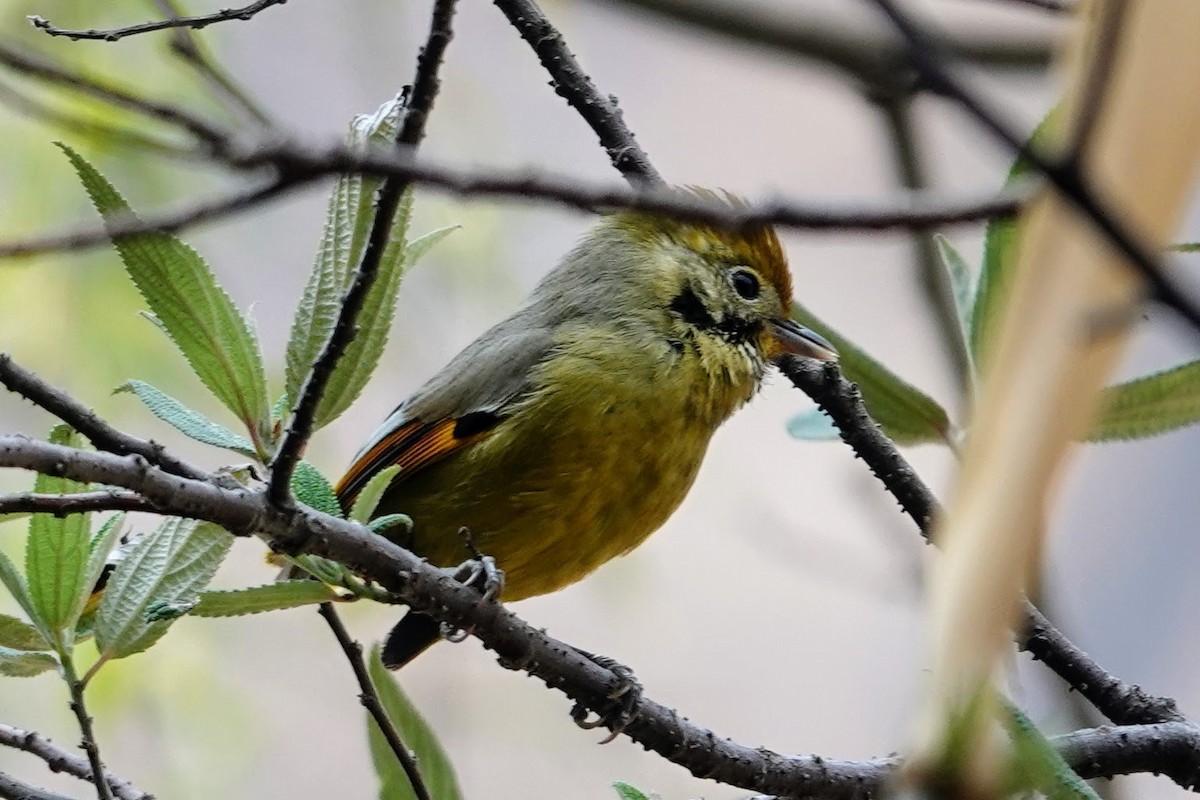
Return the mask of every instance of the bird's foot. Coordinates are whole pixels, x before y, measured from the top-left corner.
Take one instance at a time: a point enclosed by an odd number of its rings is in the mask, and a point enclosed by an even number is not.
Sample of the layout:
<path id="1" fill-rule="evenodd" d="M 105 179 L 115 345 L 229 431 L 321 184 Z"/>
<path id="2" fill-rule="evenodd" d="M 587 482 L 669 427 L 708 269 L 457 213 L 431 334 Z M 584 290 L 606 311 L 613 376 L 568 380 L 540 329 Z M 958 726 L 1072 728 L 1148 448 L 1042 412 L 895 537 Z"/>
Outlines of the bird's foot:
<path id="1" fill-rule="evenodd" d="M 481 592 L 477 605 L 499 599 L 505 583 L 505 576 L 503 570 L 499 568 L 494 558 L 483 554 L 475 545 L 468 529 L 462 528 L 460 532 L 473 557 L 448 572 L 454 579 Z M 440 635 L 448 641 L 457 643 L 466 639 L 473 632 L 469 629 L 460 629 L 443 622 L 440 627 Z"/>
<path id="2" fill-rule="evenodd" d="M 579 727 L 586 729 L 605 727 L 610 728 L 611 734 L 599 743 L 606 744 L 614 740 L 638 715 L 637 706 L 643 694 L 643 686 L 635 677 L 632 669 L 607 656 L 599 655 L 576 649 L 579 653 L 592 662 L 612 672 L 617 677 L 617 686 L 606 696 L 612 705 L 602 713 L 598 711 L 594 718 L 589 718 L 589 710 L 581 703 L 576 703 L 571 712 L 572 718 Z"/>

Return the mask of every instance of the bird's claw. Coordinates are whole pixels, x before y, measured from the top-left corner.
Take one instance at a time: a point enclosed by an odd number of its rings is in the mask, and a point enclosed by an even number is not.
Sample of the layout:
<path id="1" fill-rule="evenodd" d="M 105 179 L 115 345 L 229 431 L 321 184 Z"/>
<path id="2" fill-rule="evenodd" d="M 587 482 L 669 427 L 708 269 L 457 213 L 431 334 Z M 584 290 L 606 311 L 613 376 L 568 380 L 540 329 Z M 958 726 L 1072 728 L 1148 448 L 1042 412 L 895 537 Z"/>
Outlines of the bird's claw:
<path id="1" fill-rule="evenodd" d="M 613 705 L 602 713 L 597 712 L 595 718 L 589 718 L 589 709 L 581 703 L 576 703 L 571 712 L 572 718 L 578 726 L 584 729 L 607 727 L 612 732 L 599 744 L 606 744 L 614 740 L 638 715 L 637 708 L 643 694 L 643 688 L 630 668 L 607 656 L 593 654 L 580 650 L 579 652 L 590 661 L 612 672 L 617 678 L 618 684 L 605 698 Z"/>
<path id="2" fill-rule="evenodd" d="M 460 532 L 473 557 L 448 572 L 457 581 L 474 588 L 481 593 L 476 605 L 481 605 L 498 599 L 504 588 L 505 576 L 493 557 L 485 555 L 476 547 L 468 529 L 462 528 Z M 461 629 L 447 623 L 442 623 L 438 629 L 442 638 L 453 643 L 461 642 L 471 635 L 472 629 Z"/>

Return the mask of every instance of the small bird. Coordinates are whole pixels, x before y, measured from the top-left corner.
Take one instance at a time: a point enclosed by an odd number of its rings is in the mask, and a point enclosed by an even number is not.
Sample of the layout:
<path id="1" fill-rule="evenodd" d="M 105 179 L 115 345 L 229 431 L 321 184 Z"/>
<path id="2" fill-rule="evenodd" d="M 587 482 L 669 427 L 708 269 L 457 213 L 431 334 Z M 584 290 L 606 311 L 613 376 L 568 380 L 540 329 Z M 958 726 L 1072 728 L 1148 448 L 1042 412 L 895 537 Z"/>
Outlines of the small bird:
<path id="1" fill-rule="evenodd" d="M 384 421 L 336 487 L 346 508 L 375 473 L 394 464 L 401 468 L 378 504 L 377 514 L 406 513 L 414 523 L 394 540 L 437 566 L 451 567 L 481 551 L 504 572 L 504 598 L 511 601 L 552 592 L 579 580 L 604 563 L 633 549 L 667 520 L 688 493 L 715 429 L 758 391 L 769 363 L 786 354 L 823 360 L 838 358 L 829 342 L 788 318 L 793 289 L 784 253 L 772 228 L 759 226 L 740 233 L 633 212 L 607 214 L 538 286 L 520 309 L 476 339 Z M 411 611 L 392 631 L 383 648 L 384 665 L 397 670 L 438 639 L 440 626 L 431 618 Z M 739 205 L 739 199 L 691 188 L 691 194 Z"/>

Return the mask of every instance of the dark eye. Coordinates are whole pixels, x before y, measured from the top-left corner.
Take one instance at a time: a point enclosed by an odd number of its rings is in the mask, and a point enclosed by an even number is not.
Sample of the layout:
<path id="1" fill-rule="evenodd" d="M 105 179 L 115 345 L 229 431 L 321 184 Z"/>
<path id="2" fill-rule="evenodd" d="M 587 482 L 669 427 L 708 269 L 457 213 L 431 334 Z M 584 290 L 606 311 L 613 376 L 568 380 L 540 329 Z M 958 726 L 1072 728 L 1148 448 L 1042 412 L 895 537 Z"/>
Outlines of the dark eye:
<path id="1" fill-rule="evenodd" d="M 738 269 L 733 272 L 731 278 L 733 287 L 738 294 L 744 299 L 751 300 L 758 298 L 760 291 L 760 284 L 758 278 L 750 271 L 743 269 Z"/>

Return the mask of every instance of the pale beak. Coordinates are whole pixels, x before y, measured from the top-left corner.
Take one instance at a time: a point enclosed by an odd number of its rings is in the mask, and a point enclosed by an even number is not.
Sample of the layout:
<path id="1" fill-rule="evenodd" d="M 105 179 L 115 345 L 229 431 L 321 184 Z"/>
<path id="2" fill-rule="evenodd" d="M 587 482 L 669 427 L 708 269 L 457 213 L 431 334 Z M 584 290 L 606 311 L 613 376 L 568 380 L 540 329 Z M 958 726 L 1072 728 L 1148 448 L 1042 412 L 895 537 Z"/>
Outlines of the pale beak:
<path id="1" fill-rule="evenodd" d="M 776 318 L 770 322 L 770 332 L 775 345 L 776 352 L 774 358 L 789 355 L 829 362 L 838 360 L 839 356 L 833 345 L 820 335 L 790 319 Z"/>

